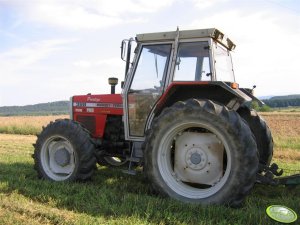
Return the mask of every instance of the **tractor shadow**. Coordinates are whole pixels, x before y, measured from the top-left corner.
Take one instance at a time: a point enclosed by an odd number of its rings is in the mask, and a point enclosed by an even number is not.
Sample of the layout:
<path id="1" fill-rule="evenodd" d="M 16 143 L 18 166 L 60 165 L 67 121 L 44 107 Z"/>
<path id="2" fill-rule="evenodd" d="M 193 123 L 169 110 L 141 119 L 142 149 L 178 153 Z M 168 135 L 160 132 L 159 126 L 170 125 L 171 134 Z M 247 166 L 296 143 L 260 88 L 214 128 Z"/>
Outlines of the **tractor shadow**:
<path id="1" fill-rule="evenodd" d="M 83 182 L 53 182 L 36 178 L 37 174 L 31 163 L 0 163 L 0 182 L 4 184 L 0 188 L 0 192 L 8 194 L 17 192 L 34 201 L 45 203 L 54 201 L 57 208 L 62 208 L 95 216 L 103 215 L 109 217 L 118 215 L 129 216 L 139 212 L 143 215 L 149 202 L 156 203 L 167 201 L 153 194 L 151 190 L 150 185 L 145 177 L 140 173 L 135 176 L 129 175 L 122 173 L 120 169 L 115 169 L 104 167 L 98 167 L 91 180 Z"/>

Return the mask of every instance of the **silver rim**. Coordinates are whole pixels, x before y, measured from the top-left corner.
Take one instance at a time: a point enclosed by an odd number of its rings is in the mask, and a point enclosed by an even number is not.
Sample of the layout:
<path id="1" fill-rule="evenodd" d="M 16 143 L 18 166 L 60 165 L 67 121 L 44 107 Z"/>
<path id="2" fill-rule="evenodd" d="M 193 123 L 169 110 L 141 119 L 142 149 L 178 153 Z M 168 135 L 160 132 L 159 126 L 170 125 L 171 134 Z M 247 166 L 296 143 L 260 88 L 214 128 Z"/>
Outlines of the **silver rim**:
<path id="1" fill-rule="evenodd" d="M 231 160 L 231 155 L 229 150 L 228 143 L 224 140 L 226 140 L 220 132 L 209 124 L 201 123 L 195 121 L 193 122 L 183 123 L 177 124 L 167 132 L 163 136 L 158 147 L 157 161 L 160 174 L 162 178 L 169 188 L 177 194 L 184 197 L 191 199 L 201 199 L 209 197 L 213 195 L 219 191 L 224 185 L 228 179 L 232 167 Z M 179 178 L 174 169 L 174 159 L 176 156 L 172 155 L 172 145 L 176 142 L 176 138 L 179 136 L 189 128 L 203 128 L 216 136 L 223 146 L 225 150 L 227 161 L 222 170 L 222 175 L 218 181 L 212 185 L 200 186 L 196 186 L 188 182 L 183 181 Z M 209 157 L 210 152 L 206 152 Z M 223 165 L 223 162 L 218 162 L 222 165 Z M 202 164 L 199 169 L 203 168 Z M 197 157 L 193 160 L 197 159 Z"/>
<path id="2" fill-rule="evenodd" d="M 53 180 L 58 181 L 62 181 L 67 179 L 73 174 L 77 160 L 77 156 L 71 143 L 65 138 L 61 136 L 56 135 L 51 137 L 46 140 L 42 147 L 41 152 L 41 164 L 46 175 Z"/>
<path id="3" fill-rule="evenodd" d="M 109 164 L 113 166 L 121 166 L 127 163 L 127 160 L 121 159 L 123 158 L 115 157 L 104 157 L 105 161 Z"/>

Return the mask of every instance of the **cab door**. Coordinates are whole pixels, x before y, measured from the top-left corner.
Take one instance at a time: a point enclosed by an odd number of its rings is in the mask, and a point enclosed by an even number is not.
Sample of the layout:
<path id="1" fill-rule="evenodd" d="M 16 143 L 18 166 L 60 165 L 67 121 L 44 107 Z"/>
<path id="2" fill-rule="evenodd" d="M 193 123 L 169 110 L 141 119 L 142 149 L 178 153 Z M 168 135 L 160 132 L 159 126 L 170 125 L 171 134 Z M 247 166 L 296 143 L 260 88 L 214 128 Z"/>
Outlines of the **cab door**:
<path id="1" fill-rule="evenodd" d="M 129 72 L 123 93 L 124 110 L 125 138 L 128 140 L 143 140 L 145 127 L 148 116 L 163 92 L 166 78 L 170 68 L 170 58 L 172 50 L 172 43 L 165 43 L 159 44 L 146 44 L 139 46 L 139 51 L 132 68 Z"/>

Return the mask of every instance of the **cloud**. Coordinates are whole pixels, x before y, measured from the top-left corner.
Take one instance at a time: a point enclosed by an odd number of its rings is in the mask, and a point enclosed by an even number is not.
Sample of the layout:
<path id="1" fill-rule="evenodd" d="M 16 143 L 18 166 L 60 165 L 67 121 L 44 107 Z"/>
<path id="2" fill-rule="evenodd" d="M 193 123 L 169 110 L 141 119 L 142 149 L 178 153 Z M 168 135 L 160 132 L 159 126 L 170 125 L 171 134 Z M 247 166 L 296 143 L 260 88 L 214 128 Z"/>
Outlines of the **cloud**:
<path id="1" fill-rule="evenodd" d="M 38 64 L 41 60 L 45 59 L 55 52 L 61 51 L 67 48 L 67 45 L 76 41 L 75 39 L 49 39 L 51 40 L 46 40 L 28 43 L 22 46 L 9 49 L 2 53 L 0 53 L 0 74 L 4 75 L 8 75 L 5 80 L 1 82 L 1 84 L 6 83 L 19 81 L 17 77 L 22 80 L 27 78 L 22 74 L 16 77 L 18 71 L 23 71 L 29 69 L 33 66 Z"/>
<path id="2" fill-rule="evenodd" d="M 21 1 L 17 0 L 0 0 L 0 12 L 5 21 L 0 29 L 0 33 L 3 37 L 0 55 L 0 76 L 2 80 L 0 84 L 0 104 L 18 104 L 33 103 L 65 99 L 74 94 L 99 93 L 108 93 L 110 89 L 106 79 L 111 76 L 115 76 L 122 80 L 124 76 L 124 63 L 119 58 L 118 36 L 123 37 L 136 32 L 146 32 L 172 29 L 177 24 L 184 29 L 216 27 L 227 34 L 238 46 L 233 54 L 233 61 L 237 80 L 243 87 L 255 84 L 259 87 L 255 90 L 260 95 L 276 94 L 282 91 L 293 93 L 299 92 L 298 63 L 299 42 L 300 38 L 300 15 L 278 7 L 269 7 L 268 1 L 204 0 L 124 0 L 120 1 L 110 0 L 50 0 Z M 68 37 L 80 37 L 77 41 Z M 129 22 L 135 25 L 128 26 Z M 283 88 L 283 79 L 286 84 Z"/>
<path id="3" fill-rule="evenodd" d="M 119 1 L 111 0 L 113 1 L 105 0 L 96 0 L 92 1 L 95 7 L 98 11 L 107 14 L 105 15 L 118 16 L 123 15 L 127 13 L 136 13 L 134 14 L 151 13 L 156 12 L 166 7 L 171 5 L 174 1 L 175 0 L 163 0 L 165 1 L 158 0 L 154 0 L 150 1 L 146 0 L 125 0 Z"/>
<path id="4" fill-rule="evenodd" d="M 217 5 L 225 2 L 227 2 L 230 0 L 192 0 L 193 4 L 199 9 L 206 9 Z"/>
<path id="5" fill-rule="evenodd" d="M 299 43 L 300 37 L 300 31 L 299 27 L 300 15 L 297 16 L 286 11 L 279 13 L 273 9 L 267 9 L 250 13 L 245 10 L 231 10 L 220 12 L 200 20 L 195 20 L 190 24 L 189 28 L 209 27 L 214 26 L 227 34 L 237 45 L 237 47 L 233 54 L 233 63 L 237 80 L 241 85 L 250 87 L 254 84 L 258 85 L 257 92 L 258 95 L 268 95 L 272 89 L 274 94 L 281 93 L 283 89 L 289 93 L 295 93 L 299 92 L 299 88 L 293 83 L 300 83 L 297 61 L 299 58 L 300 47 Z M 282 87 L 282 80 L 286 80 L 294 82 L 288 87 Z M 286 25 L 282 24 L 284 20 Z M 295 27 L 294 30 L 289 28 Z"/>
<path id="6" fill-rule="evenodd" d="M 159 0 L 124 0 L 120 1 L 110 0 L 93 0 L 89 1 L 81 0 L 74 1 L 60 0 L 53 0 L 51 1 L 36 1 L 30 4 L 22 3 L 22 7 L 21 11 L 26 13 L 23 16 L 23 20 L 28 20 L 37 23 L 43 23 L 51 26 L 74 30 L 85 29 L 97 29 L 110 27 L 119 24 L 142 22 L 145 21 L 143 14 L 156 12 L 172 4 L 176 0 L 167 0 L 163 1 Z M 18 1 L 12 1 L 11 6 L 19 8 L 20 4 Z"/>
<path id="7" fill-rule="evenodd" d="M 79 60 L 73 63 L 74 66 L 81 68 L 89 68 L 103 66 L 108 66 L 113 68 L 120 64 L 120 58 L 115 57 L 113 58 L 104 59 L 96 60 L 98 59 L 90 60 Z"/>
<path id="8" fill-rule="evenodd" d="M 0 29 L 0 35 L 6 36 L 7 38 L 12 39 L 16 39 L 21 40 L 19 39 L 23 40 L 21 39 L 23 38 L 19 37 L 13 33 L 8 31 L 6 31 L 2 29 Z"/>

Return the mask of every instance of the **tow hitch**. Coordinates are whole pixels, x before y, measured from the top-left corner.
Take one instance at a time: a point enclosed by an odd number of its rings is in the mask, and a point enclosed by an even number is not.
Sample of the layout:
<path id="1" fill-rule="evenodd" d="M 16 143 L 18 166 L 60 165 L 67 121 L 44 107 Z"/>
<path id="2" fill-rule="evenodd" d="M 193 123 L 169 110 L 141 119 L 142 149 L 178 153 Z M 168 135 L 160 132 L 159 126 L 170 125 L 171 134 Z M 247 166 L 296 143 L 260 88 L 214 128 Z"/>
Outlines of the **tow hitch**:
<path id="1" fill-rule="evenodd" d="M 256 182 L 262 184 L 270 185 L 275 186 L 280 185 L 291 186 L 295 186 L 300 184 L 300 174 L 296 174 L 288 176 L 281 177 L 283 173 L 283 169 L 279 169 L 278 165 L 274 163 L 272 165 L 268 167 L 268 166 L 260 164 L 259 167 L 259 171 L 261 172 L 257 174 L 257 178 Z"/>

